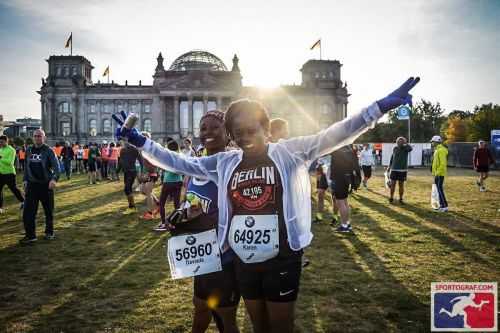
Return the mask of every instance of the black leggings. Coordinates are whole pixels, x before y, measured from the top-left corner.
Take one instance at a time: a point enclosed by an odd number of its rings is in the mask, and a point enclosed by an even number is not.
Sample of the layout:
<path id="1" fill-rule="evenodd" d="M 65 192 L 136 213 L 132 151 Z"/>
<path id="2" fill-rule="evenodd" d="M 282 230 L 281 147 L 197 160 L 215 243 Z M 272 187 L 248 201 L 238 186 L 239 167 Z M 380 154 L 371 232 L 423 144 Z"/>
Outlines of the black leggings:
<path id="1" fill-rule="evenodd" d="M 124 171 L 124 191 L 127 196 L 131 195 L 133 191 L 133 184 L 135 179 L 137 175 L 137 173 L 134 169 L 134 171 Z"/>
<path id="2" fill-rule="evenodd" d="M 175 209 L 178 209 L 180 204 L 180 196 L 183 183 L 181 182 L 174 182 L 168 183 L 163 183 L 161 190 L 159 207 L 160 205 L 160 214 L 162 223 L 165 223 L 166 214 L 165 213 L 165 205 L 169 196 L 173 199 Z"/>
<path id="3" fill-rule="evenodd" d="M 4 185 L 7 185 L 8 187 L 14 195 L 18 200 L 19 202 L 23 202 L 24 198 L 19 189 L 17 188 L 16 183 L 16 175 L 14 174 L 0 174 L 0 208 L 4 207 L 3 206 L 3 189 Z"/>

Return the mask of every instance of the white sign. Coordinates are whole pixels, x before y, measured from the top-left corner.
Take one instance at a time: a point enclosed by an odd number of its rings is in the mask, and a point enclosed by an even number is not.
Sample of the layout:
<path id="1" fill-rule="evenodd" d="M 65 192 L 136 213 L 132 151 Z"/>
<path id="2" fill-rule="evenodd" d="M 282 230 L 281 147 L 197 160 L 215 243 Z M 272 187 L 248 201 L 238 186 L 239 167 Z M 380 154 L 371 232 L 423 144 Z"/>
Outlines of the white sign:
<path id="1" fill-rule="evenodd" d="M 410 118 L 410 113 L 411 111 L 409 107 L 404 105 L 398 108 L 397 113 L 398 120 L 406 120 Z"/>
<path id="2" fill-rule="evenodd" d="M 242 261 L 246 263 L 257 263 L 265 261 L 278 255 L 279 251 L 278 215 L 235 215 L 232 220 L 229 235 L 229 245 Z"/>
<path id="3" fill-rule="evenodd" d="M 167 255 L 169 263 L 172 279 L 177 279 L 206 274 L 222 270 L 219 247 L 217 240 L 217 235 L 215 229 L 195 234 L 189 234 L 172 237 L 168 241 Z"/>

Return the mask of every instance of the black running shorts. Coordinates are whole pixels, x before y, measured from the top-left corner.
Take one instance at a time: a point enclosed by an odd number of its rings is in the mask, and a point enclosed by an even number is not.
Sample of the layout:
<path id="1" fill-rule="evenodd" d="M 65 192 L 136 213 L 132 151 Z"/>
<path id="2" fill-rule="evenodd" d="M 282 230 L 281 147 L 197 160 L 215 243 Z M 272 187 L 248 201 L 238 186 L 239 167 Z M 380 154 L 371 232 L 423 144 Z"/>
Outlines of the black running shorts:
<path id="1" fill-rule="evenodd" d="M 372 166 L 368 165 L 368 166 L 363 165 L 365 166 L 362 166 L 363 173 L 364 177 L 368 179 L 371 178 L 372 174 Z"/>
<path id="2" fill-rule="evenodd" d="M 405 171 L 391 171 L 390 174 L 389 178 L 394 181 L 406 181 L 407 179 L 407 172 Z"/>
<path id="3" fill-rule="evenodd" d="M 266 269 L 260 270 L 254 268 L 250 265 L 242 263 L 240 260 L 236 260 L 236 275 L 238 280 L 240 292 L 243 299 L 254 300 L 261 299 L 272 302 L 292 302 L 296 301 L 298 295 L 300 282 L 302 264 L 300 260 L 294 260 L 289 263 Z"/>
<path id="4" fill-rule="evenodd" d="M 351 183 L 350 177 L 351 176 L 347 174 L 347 175 L 342 174 L 340 175 L 336 175 L 332 181 L 331 188 L 332 186 L 332 192 L 335 198 L 335 199 L 340 200 L 347 199 L 349 191 L 350 181 Z"/>
<path id="5" fill-rule="evenodd" d="M 217 307 L 233 307 L 239 305 L 240 293 L 238 288 L 238 284 L 236 280 L 235 265 L 232 261 L 223 265 L 223 269 L 222 271 L 196 276 L 194 278 L 194 296 L 205 301 L 212 299 Z"/>

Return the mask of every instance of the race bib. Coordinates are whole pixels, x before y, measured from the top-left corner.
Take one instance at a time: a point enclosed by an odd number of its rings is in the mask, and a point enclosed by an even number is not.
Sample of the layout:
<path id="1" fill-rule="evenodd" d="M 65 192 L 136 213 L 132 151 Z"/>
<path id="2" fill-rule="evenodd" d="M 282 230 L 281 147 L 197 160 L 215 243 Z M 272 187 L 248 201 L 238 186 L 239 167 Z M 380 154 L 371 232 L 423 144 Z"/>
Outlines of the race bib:
<path id="1" fill-rule="evenodd" d="M 265 261 L 278 255 L 279 251 L 279 240 L 278 219 L 278 215 L 235 215 L 232 220 L 229 236 L 229 245 L 242 261 L 246 263 L 257 263 Z"/>
<path id="2" fill-rule="evenodd" d="M 172 237 L 168 240 L 167 254 L 171 273 L 172 279 L 178 279 L 201 275 L 222 270 L 219 246 L 218 245 L 215 228 L 201 233 L 183 235 Z"/>

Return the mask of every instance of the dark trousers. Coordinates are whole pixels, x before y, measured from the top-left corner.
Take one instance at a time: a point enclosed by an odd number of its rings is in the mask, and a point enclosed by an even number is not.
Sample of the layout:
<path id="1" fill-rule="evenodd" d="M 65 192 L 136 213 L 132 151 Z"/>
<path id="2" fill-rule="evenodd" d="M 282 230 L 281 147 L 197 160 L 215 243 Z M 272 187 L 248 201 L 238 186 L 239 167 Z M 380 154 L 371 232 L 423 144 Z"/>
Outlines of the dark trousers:
<path id="1" fill-rule="evenodd" d="M 53 234 L 53 222 L 54 200 L 54 191 L 48 189 L 48 183 L 33 183 L 29 182 L 26 188 L 26 195 L 23 213 L 23 219 L 26 236 L 30 238 L 36 238 L 36 217 L 39 202 L 41 202 L 44 210 L 46 221 L 45 234 L 49 235 Z"/>
<path id="2" fill-rule="evenodd" d="M 108 161 L 106 160 L 102 160 L 101 163 L 101 175 L 103 179 L 106 179 L 108 176 Z"/>
<path id="3" fill-rule="evenodd" d="M 3 189 L 4 185 L 7 185 L 8 187 L 14 195 L 18 200 L 19 201 L 23 203 L 24 199 L 19 189 L 17 188 L 16 183 L 16 175 L 14 174 L 0 174 L 0 208 L 4 207 L 3 206 Z"/>
<path id="4" fill-rule="evenodd" d="M 124 174 L 124 189 L 125 195 L 129 196 L 130 195 L 133 193 L 133 184 L 137 175 L 137 173 L 135 170 L 131 170 L 127 171 L 125 169 Z"/>
<path id="5" fill-rule="evenodd" d="M 441 208 L 448 207 L 448 204 L 445 195 L 443 186 L 444 184 L 444 176 L 435 176 L 435 183 L 438 191 L 439 197 L 440 206 Z"/>
<path id="6" fill-rule="evenodd" d="M 163 183 L 161 190 L 159 207 L 160 205 L 160 214 L 162 223 L 165 223 L 166 214 L 165 213 L 165 205 L 168 198 L 170 196 L 174 202 L 175 209 L 178 209 L 180 205 L 180 196 L 183 182 L 174 182 L 170 183 L 166 182 L 168 183 Z"/>
<path id="7" fill-rule="evenodd" d="M 72 169 L 71 168 L 71 160 L 69 159 L 63 159 L 63 163 L 65 171 L 66 177 L 69 179 L 71 176 Z"/>

